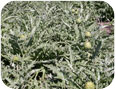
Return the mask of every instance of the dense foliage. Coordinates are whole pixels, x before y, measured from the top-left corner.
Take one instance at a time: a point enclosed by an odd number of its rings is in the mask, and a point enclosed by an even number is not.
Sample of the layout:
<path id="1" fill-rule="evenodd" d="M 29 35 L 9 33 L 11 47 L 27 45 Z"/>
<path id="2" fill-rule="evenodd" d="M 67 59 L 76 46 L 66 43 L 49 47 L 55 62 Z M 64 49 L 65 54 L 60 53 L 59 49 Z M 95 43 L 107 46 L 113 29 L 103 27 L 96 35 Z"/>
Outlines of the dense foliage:
<path id="1" fill-rule="evenodd" d="M 92 88 L 103 88 L 107 87 L 111 83 L 114 76 L 114 41 L 113 20 L 114 16 L 112 8 L 108 4 L 104 2 L 72 2 L 74 1 L 68 2 L 69 1 L 61 2 L 26 2 L 16 2 L 11 2 L 6 5 L 3 9 L 1 15 L 2 20 L 1 21 L 1 28 L 2 32 L 1 43 L 1 61 L 2 79 L 5 84 L 9 87 L 14 88 L 26 88 L 24 89 L 46 88 L 55 89 L 53 88 L 62 89 L 78 89 L 87 88 L 85 89 Z M 110 26 L 110 28 L 106 28 L 101 22 L 108 22 L 107 26 Z"/>

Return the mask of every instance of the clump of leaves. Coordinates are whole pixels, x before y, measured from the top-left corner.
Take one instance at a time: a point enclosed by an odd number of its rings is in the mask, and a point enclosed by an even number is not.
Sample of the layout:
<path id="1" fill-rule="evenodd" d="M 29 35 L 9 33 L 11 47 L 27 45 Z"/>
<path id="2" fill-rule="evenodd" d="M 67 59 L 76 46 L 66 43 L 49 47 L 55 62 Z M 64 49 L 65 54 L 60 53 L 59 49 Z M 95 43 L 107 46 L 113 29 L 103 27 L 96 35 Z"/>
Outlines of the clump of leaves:
<path id="1" fill-rule="evenodd" d="M 102 14 L 99 12 L 106 13 L 100 7 L 103 2 L 65 2 L 67 1 L 59 2 L 26 2 L 20 2 L 16 1 L 8 3 L 3 9 L 2 12 L 1 30 L 2 28 L 1 47 L 1 61 L 2 79 L 4 83 L 8 86 L 12 88 L 25 89 L 35 89 L 44 88 L 54 89 L 52 88 L 61 89 L 81 89 L 86 87 L 94 88 L 98 89 L 103 88 L 107 86 L 111 83 L 114 76 L 114 40 L 113 25 L 112 26 L 111 33 L 107 34 L 105 30 L 101 30 L 97 22 L 96 23 L 96 18 L 103 20 L 100 18 Z M 105 3 L 104 6 L 112 14 L 113 12 L 110 6 Z M 115 17 L 110 18 L 109 15 L 105 14 L 108 19 L 113 24 L 113 18 Z M 89 42 L 89 44 L 85 45 L 85 42 Z M 87 86 L 87 82 L 92 82 Z"/>

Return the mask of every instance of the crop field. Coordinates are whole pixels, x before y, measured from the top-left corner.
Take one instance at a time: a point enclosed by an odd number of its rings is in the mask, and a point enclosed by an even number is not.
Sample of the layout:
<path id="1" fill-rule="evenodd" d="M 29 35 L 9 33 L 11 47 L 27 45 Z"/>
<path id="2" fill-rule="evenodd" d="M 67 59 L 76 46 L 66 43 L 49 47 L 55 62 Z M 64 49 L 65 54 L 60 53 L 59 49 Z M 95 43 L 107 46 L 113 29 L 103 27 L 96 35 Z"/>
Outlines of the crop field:
<path id="1" fill-rule="evenodd" d="M 6 86 L 16 89 L 101 89 L 106 87 L 110 85 L 114 77 L 114 13 L 111 6 L 105 2 L 99 1 L 13 1 L 5 5 L 1 13 L 1 72 L 2 80 Z"/>

